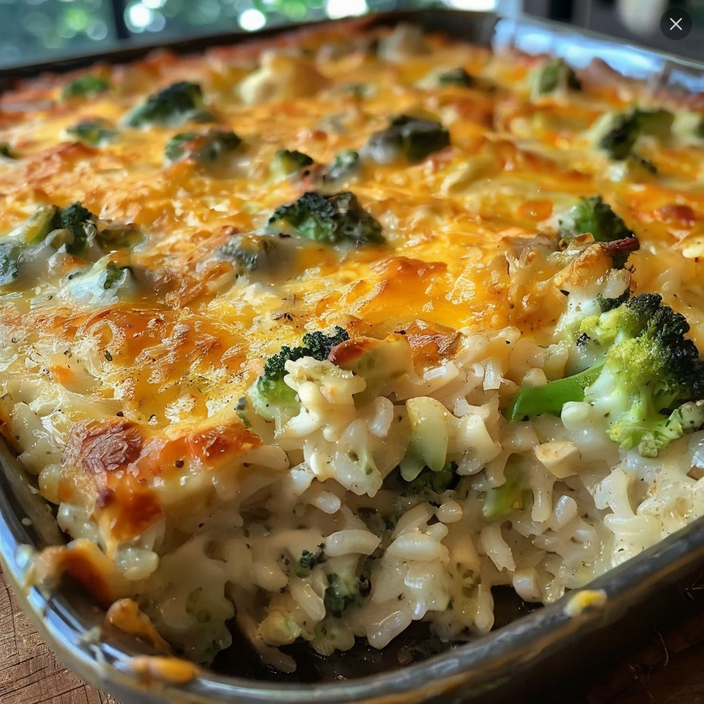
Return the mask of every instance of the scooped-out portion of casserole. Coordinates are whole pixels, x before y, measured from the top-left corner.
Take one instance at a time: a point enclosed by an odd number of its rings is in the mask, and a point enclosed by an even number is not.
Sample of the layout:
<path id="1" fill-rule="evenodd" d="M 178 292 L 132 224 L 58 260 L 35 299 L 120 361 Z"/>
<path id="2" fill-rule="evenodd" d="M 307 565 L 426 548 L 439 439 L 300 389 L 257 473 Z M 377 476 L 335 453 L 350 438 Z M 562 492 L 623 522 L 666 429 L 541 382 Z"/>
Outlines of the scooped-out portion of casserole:
<path id="1" fill-rule="evenodd" d="M 67 76 L 42 76 L 0 96 L 0 430 L 48 503 L 69 540 L 34 556 L 36 581 L 49 585 L 67 573 L 82 582 L 118 625 L 141 610 L 143 631 L 176 653 L 205 664 L 229 644 L 235 623 L 267 664 L 290 673 L 297 664 L 283 646 L 304 641 L 322 656 L 349 649 L 359 637 L 382 649 L 414 621 L 426 620 L 439 638 L 455 641 L 490 631 L 494 621 L 492 588 L 508 584 L 524 601 L 552 603 L 704 513 L 704 347 L 704 98 L 655 92 L 596 63 L 577 71 L 558 58 L 492 52 L 404 25 L 371 29 L 351 22 L 180 58 L 165 51 L 128 66 L 101 65 Z"/>

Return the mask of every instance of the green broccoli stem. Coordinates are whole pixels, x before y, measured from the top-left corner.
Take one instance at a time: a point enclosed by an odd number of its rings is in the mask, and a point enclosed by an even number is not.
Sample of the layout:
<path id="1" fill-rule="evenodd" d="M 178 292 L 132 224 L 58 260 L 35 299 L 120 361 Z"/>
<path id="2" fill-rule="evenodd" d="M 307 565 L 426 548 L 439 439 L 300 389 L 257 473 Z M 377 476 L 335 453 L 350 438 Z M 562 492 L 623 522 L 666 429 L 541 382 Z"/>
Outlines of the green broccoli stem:
<path id="1" fill-rule="evenodd" d="M 504 471 L 505 483 L 499 486 L 490 488 L 484 495 L 482 505 L 482 515 L 489 520 L 504 519 L 515 511 L 525 510 L 530 504 L 532 499 L 532 491 L 528 488 L 525 474 L 516 463 L 516 455 L 511 455 L 508 460 Z"/>
<path id="2" fill-rule="evenodd" d="M 543 414 L 548 414 L 559 416 L 565 403 L 572 401 L 584 401 L 584 389 L 596 381 L 602 371 L 603 362 L 572 376 L 550 382 L 545 385 L 537 387 L 525 387 L 521 388 L 504 414 L 511 423 L 520 421 L 527 417 L 532 417 Z"/>

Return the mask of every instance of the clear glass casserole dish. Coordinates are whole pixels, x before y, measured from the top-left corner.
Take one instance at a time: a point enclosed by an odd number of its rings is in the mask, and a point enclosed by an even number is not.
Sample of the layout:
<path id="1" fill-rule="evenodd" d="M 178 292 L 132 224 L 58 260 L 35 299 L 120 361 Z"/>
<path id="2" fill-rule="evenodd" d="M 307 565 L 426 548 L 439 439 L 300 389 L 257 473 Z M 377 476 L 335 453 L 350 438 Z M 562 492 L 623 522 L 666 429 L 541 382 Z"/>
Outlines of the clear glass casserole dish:
<path id="1" fill-rule="evenodd" d="M 361 702 L 466 701 L 509 685 L 515 687 L 520 674 L 544 666 L 554 655 L 575 652 L 588 633 L 599 632 L 662 587 L 675 582 L 697 566 L 704 556 L 704 533 L 701 520 L 597 580 L 590 588 L 570 593 L 559 602 L 518 619 L 486 636 L 423 661 L 389 672 L 338 683 L 307 685 L 266 683 L 192 670 L 188 666 L 138 658 L 149 653 L 144 644 L 115 633 L 100 633 L 104 614 L 76 591 L 66 586 L 48 597 L 33 588 L 23 589 L 30 547 L 39 549 L 63 540 L 53 520 L 7 452 L 0 484 L 0 549 L 5 571 L 36 626 L 65 662 L 88 681 L 129 702 L 253 702 L 270 701 L 303 702 Z M 704 84 L 704 73 L 699 65 L 642 49 L 621 46 L 609 40 L 546 23 L 501 20 L 491 15 L 435 11 L 369 18 L 370 23 L 410 20 L 428 30 L 436 30 L 477 43 L 500 48 L 511 45 L 527 53 L 549 53 L 564 57 L 574 66 L 584 66 L 597 56 L 630 77 L 650 81 L 659 87 L 698 91 Z M 179 43 L 173 49 L 187 51 L 225 42 L 224 36 Z M 142 48 L 100 58 L 112 61 L 124 61 L 146 51 Z M 77 62 L 65 62 L 50 68 L 72 68 Z M 87 57 L 78 63 L 92 62 L 97 57 Z"/>

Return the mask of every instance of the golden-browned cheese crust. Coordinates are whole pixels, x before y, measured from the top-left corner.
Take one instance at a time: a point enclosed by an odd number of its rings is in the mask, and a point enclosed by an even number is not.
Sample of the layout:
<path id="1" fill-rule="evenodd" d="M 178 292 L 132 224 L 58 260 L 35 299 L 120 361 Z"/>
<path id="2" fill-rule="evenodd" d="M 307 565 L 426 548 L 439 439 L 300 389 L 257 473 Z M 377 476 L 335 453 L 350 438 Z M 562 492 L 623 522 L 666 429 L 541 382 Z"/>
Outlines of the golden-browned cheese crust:
<path id="1" fill-rule="evenodd" d="M 550 280 L 557 271 L 529 250 L 538 242 L 555 240 L 557 220 L 579 197 L 600 194 L 637 234 L 642 247 L 629 260 L 634 269 L 634 291 L 663 291 L 665 303 L 688 315 L 696 342 L 704 342 L 701 294 L 700 256 L 704 255 L 704 191 L 699 184 L 700 144 L 647 140 L 640 155 L 657 165 L 658 179 L 618 176 L 591 135 L 602 114 L 653 101 L 644 88 L 613 77 L 597 64 L 582 73 L 582 92 L 532 100 L 528 74 L 545 60 L 512 53 L 501 56 L 432 34 L 400 60 L 380 60 L 371 34 L 345 25 L 255 47 L 223 48 L 184 58 L 162 51 L 130 66 L 98 66 L 89 73 L 107 78 L 109 89 L 82 97 L 62 98 L 62 89 L 72 77 L 44 76 L 0 97 L 0 137 L 18 156 L 0 159 L 0 233 L 10 232 L 42 205 L 65 207 L 78 200 L 102 221 L 132 225 L 142 234 L 139 244 L 109 254 L 114 267 L 128 267 L 135 282 L 129 299 L 93 299 L 65 294 L 69 275 L 86 264 L 77 256 L 47 266 L 40 276 L 3 287 L 0 297 L 0 364 L 11 405 L 0 408 L 0 430 L 19 453 L 28 450 L 10 429 L 14 403 L 30 405 L 36 396 L 63 394 L 56 406 L 59 449 L 50 471 L 35 465 L 44 494 L 53 501 L 79 505 L 100 525 L 107 555 L 172 515 L 178 525 L 246 480 L 249 465 L 231 468 L 262 445 L 237 403 L 263 369 L 264 359 L 308 332 L 342 325 L 354 339 L 336 349 L 331 360 L 343 363 L 393 333 L 405 335 L 418 365 L 454 355 L 459 331 L 484 331 L 513 326 L 539 340 L 549 338 L 566 302 Z M 359 150 L 399 113 L 439 120 L 450 133 L 450 144 L 415 163 L 366 163 L 360 173 L 342 184 L 381 225 L 385 244 L 351 247 L 309 241 L 293 247 L 284 265 L 269 271 L 243 271 L 215 252 L 235 236 L 262 232 L 272 212 L 316 187 L 322 168 L 344 150 Z M 170 160 L 164 155 L 167 141 L 178 133 L 208 129 L 204 124 L 129 126 L 124 118 L 150 95 L 178 81 L 198 82 L 215 128 L 234 131 L 242 141 L 236 161 L 224 174 L 201 169 L 193 158 Z M 315 162 L 307 172 L 291 178 L 272 179 L 269 165 L 279 149 L 302 151 Z M 60 564 L 88 582 L 100 559 L 82 544 Z M 72 137 L 75 124 L 96 118 L 116 135 L 94 146 Z M 459 67 L 482 80 L 471 86 L 432 83 L 427 77 Z M 511 271 L 510 258 L 522 260 L 529 274 Z M 697 106 L 670 100 L 673 110 L 694 110 Z"/>

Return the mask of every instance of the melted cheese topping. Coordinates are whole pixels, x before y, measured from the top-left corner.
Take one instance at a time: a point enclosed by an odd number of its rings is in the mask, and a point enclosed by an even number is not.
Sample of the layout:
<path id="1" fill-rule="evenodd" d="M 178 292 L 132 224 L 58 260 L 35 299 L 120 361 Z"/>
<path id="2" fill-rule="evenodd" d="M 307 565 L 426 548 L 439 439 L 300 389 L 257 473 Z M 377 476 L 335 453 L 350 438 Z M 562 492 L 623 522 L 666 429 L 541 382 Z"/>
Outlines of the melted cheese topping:
<path id="1" fill-rule="evenodd" d="M 262 370 L 264 359 L 285 344 L 297 345 L 304 332 L 342 325 L 352 336 L 381 339 L 395 332 L 416 331 L 415 358 L 438 356 L 436 340 L 451 340 L 455 331 L 492 331 L 511 326 L 540 340 L 550 340 L 566 299 L 545 283 L 557 272 L 538 260 L 526 276 L 509 264 L 543 240 L 556 243 L 556 221 L 581 196 L 601 195 L 636 233 L 642 248 L 631 257 L 635 291 L 661 291 L 666 303 L 687 314 L 700 347 L 704 341 L 700 256 L 704 256 L 704 190 L 701 185 L 704 144 L 686 129 L 692 113 L 672 102 L 682 134 L 641 140 L 638 153 L 656 164 L 658 175 L 643 177 L 610 160 L 594 143 L 605 114 L 652 101 L 643 87 L 583 75 L 583 91 L 532 98 L 529 75 L 544 59 L 502 55 L 435 36 L 390 35 L 379 29 L 383 51 L 375 55 L 370 40 L 332 29 L 287 40 L 258 57 L 257 48 L 224 48 L 183 59 L 163 52 L 130 66 L 98 68 L 111 82 L 108 92 L 65 100 L 60 95 L 67 78 L 46 76 L 0 98 L 0 141 L 10 144 L 20 158 L 0 160 L 0 233 L 12 231 L 43 203 L 64 207 L 78 200 L 103 221 L 134 224 L 143 239 L 131 248 L 101 254 L 100 262 L 46 251 L 35 263 L 38 271 L 0 288 L 0 365 L 5 402 L 0 426 L 51 501 L 81 507 L 63 522 L 75 537 L 87 535 L 89 519 L 99 526 L 103 551 L 119 563 L 121 543 L 149 535 L 167 514 L 186 533 L 196 528 L 189 521 L 238 492 L 247 497 L 288 468 L 288 458 L 262 442 L 243 420 L 236 404 Z M 269 270 L 240 271 L 215 251 L 236 234 L 261 233 L 273 211 L 314 188 L 315 173 L 273 180 L 268 168 L 278 149 L 299 150 L 323 166 L 344 150 L 359 150 L 394 116 L 405 113 L 440 121 L 450 134 L 450 145 L 413 164 L 365 162 L 360 173 L 333 190 L 350 190 L 382 227 L 386 244 L 355 247 L 281 239 L 285 262 Z M 196 81 L 218 129 L 231 129 L 243 140 L 224 172 L 212 173 L 191 159 L 168 161 L 163 150 L 177 133 L 208 128 L 194 121 L 177 126 L 128 127 L 124 117 L 149 95 L 177 81 Z M 96 147 L 74 140 L 67 131 L 81 121 L 99 119 L 116 134 Z M 105 298 L 99 276 L 110 265 L 129 268 L 129 286 Z M 479 80 L 474 87 L 438 84 L 433 76 L 460 66 Z"/>

